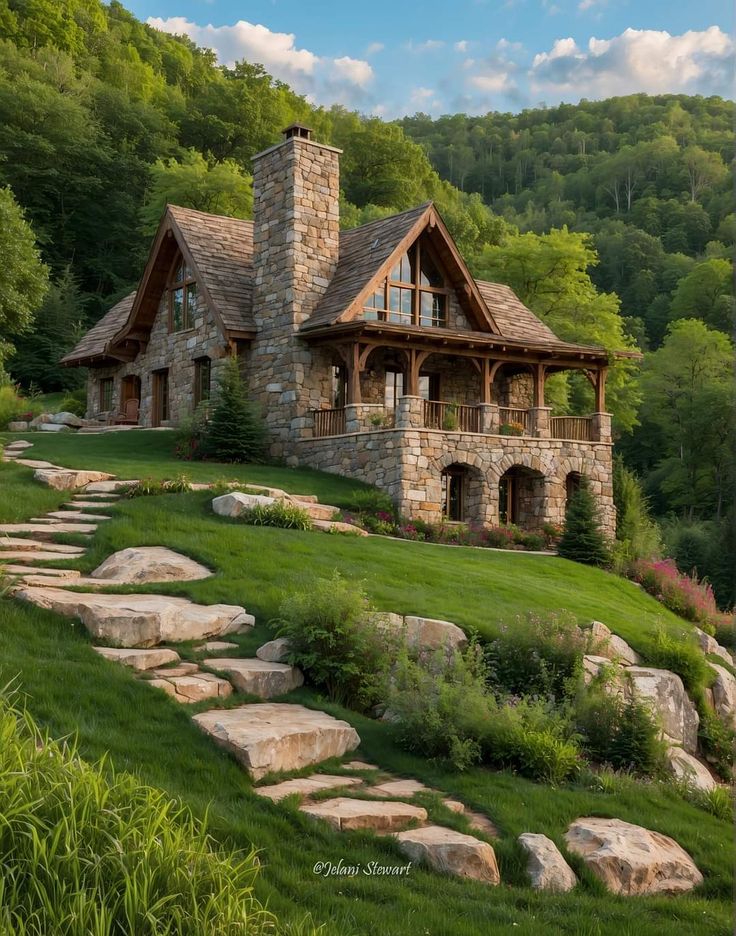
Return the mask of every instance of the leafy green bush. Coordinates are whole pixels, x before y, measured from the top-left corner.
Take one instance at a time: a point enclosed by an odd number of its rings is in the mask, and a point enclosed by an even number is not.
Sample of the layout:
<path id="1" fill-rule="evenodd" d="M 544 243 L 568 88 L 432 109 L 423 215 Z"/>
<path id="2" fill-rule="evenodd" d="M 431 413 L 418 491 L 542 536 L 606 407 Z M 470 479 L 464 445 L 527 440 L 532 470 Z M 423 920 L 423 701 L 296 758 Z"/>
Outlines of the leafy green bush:
<path id="1" fill-rule="evenodd" d="M 595 682 L 579 694 L 575 704 L 575 725 L 581 736 L 581 742 L 586 754 L 598 764 L 606 764 L 617 770 L 623 770 L 646 776 L 656 775 L 662 772 L 665 745 L 660 738 L 659 727 L 649 708 L 641 701 L 607 694 L 599 683 Z"/>
<path id="2" fill-rule="evenodd" d="M 313 526 L 310 516 L 306 510 L 288 502 L 278 500 L 272 504 L 258 504 L 243 511 L 237 519 L 244 524 L 258 526 L 267 526 L 288 529 L 311 530 Z"/>
<path id="3" fill-rule="evenodd" d="M 613 559 L 615 570 L 621 574 L 626 572 L 632 562 L 642 559 L 652 559 L 660 557 L 662 548 L 662 538 L 656 522 L 650 517 L 648 504 L 640 482 L 635 473 L 625 466 L 622 459 L 617 456 L 614 461 L 613 484 L 614 501 L 616 508 L 616 541 L 613 548 Z"/>
<path id="4" fill-rule="evenodd" d="M 710 790 L 702 790 L 690 784 L 678 785 L 678 790 L 683 797 L 693 804 L 717 817 L 725 822 L 733 822 L 734 816 L 734 808 L 733 795 L 730 789 L 724 786 L 718 786 Z"/>
<path id="5" fill-rule="evenodd" d="M 246 387 L 240 372 L 238 358 L 230 357 L 225 364 L 210 418 L 203 430 L 197 457 L 236 463 L 259 461 L 264 457 L 267 445 L 266 430 L 259 408 L 248 397 Z"/>
<path id="6" fill-rule="evenodd" d="M 246 855 L 220 849 L 188 810 L 162 792 L 146 786 L 130 775 L 112 773 L 108 765 L 87 765 L 68 741 L 60 746 L 41 732 L 30 716 L 0 696 L 0 800 L 3 804 L 0 848 L 0 932 L 29 936 L 89 936 L 185 934 L 273 934 L 278 932 L 276 920 L 254 897 L 253 886 L 259 867 L 254 850 Z"/>
<path id="7" fill-rule="evenodd" d="M 396 647 L 389 635 L 368 621 L 369 603 L 363 587 L 343 579 L 336 571 L 330 579 L 319 578 L 309 582 L 305 587 L 289 595 L 281 604 L 278 619 L 274 620 L 279 636 L 288 638 L 290 645 L 289 662 L 300 667 L 315 686 L 325 691 L 331 700 L 364 710 L 379 702 L 379 688 Z"/>
<path id="8" fill-rule="evenodd" d="M 560 699 L 566 694 L 569 681 L 580 673 L 583 658 L 588 646 L 588 637 L 577 625 L 575 618 L 570 615 L 551 615 L 543 618 L 530 612 L 525 618 L 517 618 L 512 625 L 503 625 L 498 636 L 486 646 L 485 651 L 491 682 L 497 690 L 515 695 L 535 695 Z"/>
<path id="9" fill-rule="evenodd" d="M 727 725 L 711 710 L 703 705 L 699 707 L 700 722 L 699 727 L 699 743 L 705 757 L 723 780 L 730 782 L 733 776 L 734 762 L 733 758 L 736 736 L 733 728 Z"/>
<path id="10" fill-rule="evenodd" d="M 600 566 L 606 565 L 610 558 L 609 548 L 601 528 L 596 502 L 585 479 L 582 478 L 580 487 L 571 498 L 566 512 L 565 527 L 558 546 L 559 556 L 581 563 Z"/>
<path id="11" fill-rule="evenodd" d="M 395 513 L 395 508 L 389 495 L 384 492 L 374 488 L 370 488 L 365 490 L 358 490 L 351 494 L 348 509 L 353 512 L 362 513 L 373 513 L 384 512 L 390 514 Z"/>
<path id="12" fill-rule="evenodd" d="M 67 394 L 61 401 L 59 408 L 59 412 L 70 412 L 80 417 L 84 417 L 87 409 L 87 392 L 85 386 Z"/>
<path id="13" fill-rule="evenodd" d="M 0 430 L 6 429 L 9 422 L 14 420 L 27 410 L 31 410 L 29 402 L 20 396 L 15 387 L 11 384 L 0 385 Z"/>

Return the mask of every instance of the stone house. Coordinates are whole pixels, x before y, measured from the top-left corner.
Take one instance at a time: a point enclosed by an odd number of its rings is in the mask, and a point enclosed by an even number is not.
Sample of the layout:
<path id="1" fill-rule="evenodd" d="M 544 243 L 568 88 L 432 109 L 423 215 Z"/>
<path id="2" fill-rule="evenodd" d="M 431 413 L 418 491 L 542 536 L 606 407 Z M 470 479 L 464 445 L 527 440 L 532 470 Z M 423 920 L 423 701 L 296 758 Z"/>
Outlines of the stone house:
<path id="1" fill-rule="evenodd" d="M 584 475 L 589 481 L 609 533 L 613 528 L 611 426 L 604 404 L 609 354 L 602 348 L 564 343 L 504 285 L 474 280 L 435 207 L 430 203 L 346 232 L 339 229 L 339 149 L 312 141 L 309 129 L 296 125 L 284 131 L 285 140 L 254 157 L 254 221 L 244 221 L 167 205 L 136 292 L 116 304 L 63 360 L 67 365 L 88 367 L 88 417 L 108 418 L 127 409 L 146 427 L 174 425 L 213 393 L 225 357 L 237 354 L 252 396 L 261 402 L 275 458 L 361 479 L 388 492 L 404 515 L 416 518 L 494 524 L 511 521 L 529 529 L 563 521 L 566 501 Z M 552 373 L 580 369 L 595 389 L 595 412 L 585 417 L 553 417 L 545 401 L 545 380 Z"/>

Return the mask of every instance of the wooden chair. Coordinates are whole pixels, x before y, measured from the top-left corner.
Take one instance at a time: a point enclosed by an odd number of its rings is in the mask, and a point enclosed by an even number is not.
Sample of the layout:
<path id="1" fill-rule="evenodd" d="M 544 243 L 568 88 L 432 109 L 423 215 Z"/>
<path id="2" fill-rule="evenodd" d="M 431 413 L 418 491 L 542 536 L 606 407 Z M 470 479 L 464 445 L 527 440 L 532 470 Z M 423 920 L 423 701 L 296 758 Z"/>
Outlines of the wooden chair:
<path id="1" fill-rule="evenodd" d="M 123 408 L 123 412 L 116 415 L 112 420 L 112 425 L 135 425 L 138 423 L 139 411 L 139 399 L 131 398 L 126 401 Z"/>

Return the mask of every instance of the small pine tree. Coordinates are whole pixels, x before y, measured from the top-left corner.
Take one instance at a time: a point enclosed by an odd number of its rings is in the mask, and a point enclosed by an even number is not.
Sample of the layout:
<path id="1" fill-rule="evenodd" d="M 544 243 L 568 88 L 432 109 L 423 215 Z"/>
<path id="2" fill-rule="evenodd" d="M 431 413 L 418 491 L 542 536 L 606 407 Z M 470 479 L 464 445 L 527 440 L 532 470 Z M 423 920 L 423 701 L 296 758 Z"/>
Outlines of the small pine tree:
<path id="1" fill-rule="evenodd" d="M 266 449 L 266 429 L 258 409 L 248 398 L 247 391 L 240 372 L 237 359 L 233 357 L 227 360 L 218 384 L 218 390 L 214 409 L 202 437 L 201 453 L 202 457 L 225 462 L 249 462 L 262 460 Z"/>
<path id="2" fill-rule="evenodd" d="M 609 548 L 601 527 L 595 500 L 584 478 L 578 489 L 571 498 L 566 512 L 565 529 L 558 547 L 559 556 L 582 563 L 600 566 L 607 564 L 609 560 Z"/>

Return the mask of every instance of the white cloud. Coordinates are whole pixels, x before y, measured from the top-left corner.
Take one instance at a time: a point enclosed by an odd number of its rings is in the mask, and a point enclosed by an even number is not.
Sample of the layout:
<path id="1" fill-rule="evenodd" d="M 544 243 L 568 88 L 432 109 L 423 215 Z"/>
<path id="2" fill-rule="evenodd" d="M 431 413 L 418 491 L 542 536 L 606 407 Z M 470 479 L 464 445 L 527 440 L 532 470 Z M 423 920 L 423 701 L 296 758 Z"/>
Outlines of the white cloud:
<path id="1" fill-rule="evenodd" d="M 365 54 L 367 55 L 371 55 L 379 53 L 384 50 L 385 46 L 382 42 L 373 42 L 368 45 Z"/>
<path id="2" fill-rule="evenodd" d="M 374 77 L 372 67 L 368 62 L 346 56 L 335 58 L 321 57 L 306 49 L 297 48 L 295 34 L 273 32 L 264 26 L 241 20 L 232 25 L 199 25 L 180 16 L 167 18 L 149 17 L 147 23 L 154 28 L 172 34 L 186 35 L 199 45 L 214 50 L 221 64 L 231 65 L 242 59 L 261 64 L 275 77 L 286 82 L 299 93 L 305 94 L 311 99 L 329 103 L 339 100 L 345 103 L 355 104 L 361 101 L 366 88 Z"/>
<path id="3" fill-rule="evenodd" d="M 730 87 L 734 41 L 715 25 L 703 31 L 690 31 L 674 37 L 665 31 L 627 29 L 621 34 L 610 39 L 590 38 L 586 49 L 581 50 L 571 38 L 557 40 L 549 51 L 535 55 L 530 73 L 532 91 L 561 97 L 568 100 L 577 99 L 582 93 L 587 97 L 597 98 L 641 92 L 650 93 L 728 93 Z"/>
<path id="4" fill-rule="evenodd" d="M 500 72 L 480 74 L 471 76 L 468 83 L 473 87 L 485 93 L 497 93 L 508 90 L 513 86 L 509 75 L 505 70 Z"/>
<path id="5" fill-rule="evenodd" d="M 469 44 L 468 40 L 457 41 L 454 45 L 454 49 L 459 52 L 464 53 L 468 51 Z"/>

